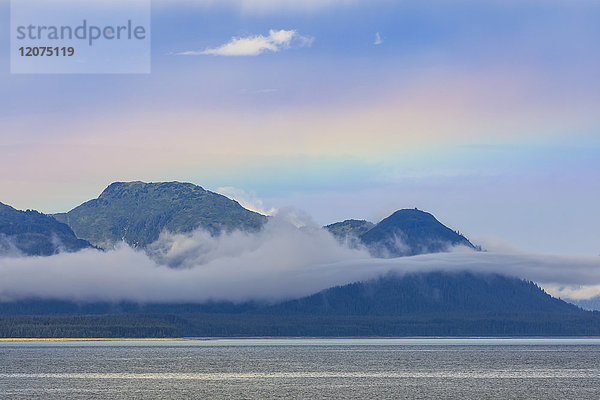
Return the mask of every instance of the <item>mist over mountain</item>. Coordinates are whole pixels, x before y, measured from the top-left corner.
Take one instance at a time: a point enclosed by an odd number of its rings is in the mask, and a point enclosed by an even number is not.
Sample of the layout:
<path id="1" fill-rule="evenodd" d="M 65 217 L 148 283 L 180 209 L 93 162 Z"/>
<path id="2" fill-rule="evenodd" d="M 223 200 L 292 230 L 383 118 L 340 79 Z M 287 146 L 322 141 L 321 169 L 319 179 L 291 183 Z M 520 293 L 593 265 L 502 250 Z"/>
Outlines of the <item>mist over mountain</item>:
<path id="1" fill-rule="evenodd" d="M 112 184 L 96 199 L 87 202 L 68 212 L 54 215 L 57 220 L 66 223 L 78 236 L 101 248 L 107 249 L 122 241 L 133 247 L 146 248 L 159 240 L 161 233 L 179 234 L 202 230 L 213 235 L 237 230 L 243 232 L 257 232 L 265 224 L 267 217 L 246 209 L 235 201 L 192 184 L 175 182 L 155 183 L 132 182 Z M 353 248 L 364 244 L 374 256 L 387 258 L 447 251 L 456 246 L 476 249 L 465 237 L 441 224 L 433 215 L 416 209 L 407 209 L 398 211 L 376 224 L 362 220 L 349 220 L 324 227 L 341 241 Z"/>
<path id="2" fill-rule="evenodd" d="M 116 182 L 107 187 L 97 199 L 90 200 L 68 212 L 52 215 L 56 220 L 69 226 L 57 224 L 53 229 L 61 234 L 53 234 L 48 230 L 38 232 L 38 243 L 32 237 L 42 222 L 37 222 L 38 227 L 31 226 L 33 220 L 23 220 L 18 224 L 22 232 L 17 237 L 13 226 L 10 240 L 3 241 L 6 249 L 14 248 L 13 241 L 17 241 L 27 255 L 54 254 L 57 244 L 39 244 L 40 235 L 46 235 L 46 242 L 64 241 L 65 249 L 72 251 L 87 247 L 76 239 L 82 239 L 100 248 L 111 249 L 122 241 L 135 248 L 141 248 L 161 259 L 168 254 L 169 266 L 183 265 L 190 254 L 205 251 L 205 245 L 196 246 L 196 243 L 210 243 L 198 237 L 191 241 L 177 235 L 215 235 L 234 232 L 257 233 L 264 227 L 268 217 L 246 209 L 235 201 L 192 184 L 175 182 L 147 183 L 137 182 Z M 465 237 L 444 226 L 429 213 L 415 209 L 398 211 L 376 224 L 362 220 L 348 220 L 324 227 L 347 247 L 355 249 L 366 247 L 373 256 L 388 258 L 446 251 L 458 245 L 475 248 Z M 44 223 L 49 224 L 55 222 L 47 217 Z M 27 212 L 42 218 L 41 213 Z"/>
<path id="3" fill-rule="evenodd" d="M 575 306 L 551 297 L 532 282 L 493 274 L 433 272 L 419 274 L 397 275 L 391 274 L 375 279 L 334 287 L 300 299 L 272 304 L 261 302 L 247 302 L 243 303 L 217 302 L 168 304 L 152 303 L 83 303 L 34 300 L 0 304 L 0 337 L 159 337 L 320 336 L 376 336 L 380 337 L 419 336 L 483 336 L 600 335 L 600 314 L 581 310 Z"/>
<path id="4" fill-rule="evenodd" d="M 421 254 L 445 252 L 456 246 L 463 246 L 474 250 L 479 249 L 462 235 L 443 225 L 432 214 L 416 209 L 401 209 L 376 224 L 367 221 L 355 220 L 348 220 L 326 226 L 329 231 L 340 240 L 348 243 L 353 246 L 361 243 L 367 247 L 373 256 L 387 258 L 417 255 Z"/>
<path id="5" fill-rule="evenodd" d="M 282 210 L 269 218 L 248 210 L 232 200 L 189 183 L 113 183 L 96 199 L 85 203 L 69 212 L 51 217 L 32 211 L 19 211 L 0 205 L 0 243 L 7 252 L 16 252 L 17 256 L 0 257 L 0 315 L 65 315 L 60 318 L 43 319 L 36 324 L 0 317 L 0 335 L 117 335 L 194 335 L 343 335 L 466 334 L 600 334 L 600 315 L 583 311 L 542 291 L 532 280 L 547 288 L 557 283 L 571 285 L 600 284 L 597 259 L 465 251 L 456 251 L 457 247 L 478 250 L 468 239 L 439 222 L 433 215 L 416 209 L 399 210 L 376 224 L 362 220 L 347 220 L 321 228 L 294 210 Z M 72 327 L 91 314 L 105 314 L 106 331 L 99 332 L 92 326 Z M 77 234 L 106 249 L 102 251 L 76 236 Z M 52 257 L 25 257 L 29 255 L 48 255 Z"/>
<path id="6" fill-rule="evenodd" d="M 170 182 L 160 183 L 128 182 L 117 182 L 107 187 L 97 199 L 91 200 L 66 213 L 53 215 L 56 219 L 69 225 L 78 236 L 101 248 L 111 248 L 117 243 L 124 241 L 132 247 L 144 247 L 156 241 L 162 232 L 183 233 L 201 229 L 214 234 L 236 230 L 255 232 L 263 226 L 267 217 L 243 208 L 239 203 L 224 196 L 206 190 L 199 186 L 189 183 Z"/>
<path id="7" fill-rule="evenodd" d="M 430 272 L 401 274 L 391 272 L 375 278 L 362 280 L 322 290 L 310 295 L 291 300 L 270 301 L 254 299 L 238 302 L 223 300 L 206 300 L 202 302 L 184 302 L 174 303 L 121 301 L 117 302 L 72 302 L 61 300 L 38 300 L 32 298 L 15 302 L 0 302 L 0 314 L 10 315 L 29 314 L 60 314 L 145 313 L 173 313 L 178 314 L 188 312 L 217 313 L 253 313 L 273 315 L 322 315 L 387 316 L 420 315 L 449 313 L 455 315 L 512 313 L 517 314 L 546 313 L 583 313 L 582 309 L 550 295 L 533 282 L 492 273 L 434 271 Z"/>
<path id="8" fill-rule="evenodd" d="M 17 210 L 7 205 L 0 203 L 0 255 L 10 253 L 20 253 L 30 256 L 48 256 L 62 252 L 73 252 L 83 249 L 93 247 L 87 241 L 78 239 L 74 233 L 66 224 L 59 222 L 52 217 L 32 210 L 23 211 Z"/>
<path id="9" fill-rule="evenodd" d="M 355 220 L 352 219 L 341 222 L 333 223 L 324 227 L 330 232 L 337 238 L 341 240 L 345 240 L 350 237 L 354 237 L 359 238 L 363 234 L 373 228 L 375 224 L 369 221 L 363 220 Z"/>

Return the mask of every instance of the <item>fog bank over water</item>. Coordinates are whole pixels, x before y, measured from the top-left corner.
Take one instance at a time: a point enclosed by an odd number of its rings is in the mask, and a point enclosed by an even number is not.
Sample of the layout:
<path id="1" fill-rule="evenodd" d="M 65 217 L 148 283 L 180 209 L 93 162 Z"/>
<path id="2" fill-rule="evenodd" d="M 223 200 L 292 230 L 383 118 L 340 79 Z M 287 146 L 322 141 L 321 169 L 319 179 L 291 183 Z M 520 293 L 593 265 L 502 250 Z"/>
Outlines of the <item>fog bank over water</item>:
<path id="1" fill-rule="evenodd" d="M 330 287 L 374 278 L 390 273 L 402 274 L 420 272 L 445 271 L 449 272 L 466 271 L 509 275 L 537 282 L 553 294 L 578 298 L 588 298 L 600 294 L 600 257 L 561 257 L 519 253 L 479 252 L 458 248 L 451 252 L 390 259 L 372 258 L 365 249 L 351 249 L 341 244 L 326 231 L 305 220 L 303 224 L 289 224 L 287 216 L 273 217 L 261 232 L 253 234 L 236 232 L 215 237 L 201 230 L 188 234 L 163 233 L 158 241 L 145 250 L 133 249 L 124 244 L 111 251 L 86 250 L 75 253 L 62 253 L 49 257 L 22 257 L 13 252 L 0 258 L 0 301 L 12 301 L 29 298 L 58 299 L 83 301 L 190 302 L 202 302 L 210 300 L 229 300 L 237 302 L 253 299 L 271 301 L 301 297 Z"/>

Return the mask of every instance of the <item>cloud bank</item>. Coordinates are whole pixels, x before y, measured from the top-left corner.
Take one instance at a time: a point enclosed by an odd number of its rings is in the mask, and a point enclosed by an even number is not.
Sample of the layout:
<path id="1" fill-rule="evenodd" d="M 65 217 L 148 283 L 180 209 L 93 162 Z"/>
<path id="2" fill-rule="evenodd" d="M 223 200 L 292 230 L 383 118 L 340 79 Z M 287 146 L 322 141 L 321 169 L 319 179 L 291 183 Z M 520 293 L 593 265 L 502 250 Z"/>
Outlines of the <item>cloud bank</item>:
<path id="1" fill-rule="evenodd" d="M 258 35 L 243 37 L 233 37 L 229 42 L 214 48 L 209 48 L 202 51 L 188 51 L 176 53 L 178 55 L 203 55 L 226 56 L 256 56 L 266 53 L 276 53 L 282 50 L 288 49 L 293 46 L 300 47 L 308 47 L 312 45 L 314 39 L 310 37 L 301 35 L 295 30 L 275 30 L 271 29 L 268 36 Z"/>
<path id="2" fill-rule="evenodd" d="M 373 278 L 392 272 L 400 274 L 419 272 L 446 271 L 466 271 L 502 274 L 532 280 L 552 289 L 588 285 L 600 286 L 600 258 L 574 258 L 520 254 L 480 253 L 462 250 L 449 253 L 433 254 L 393 259 L 374 259 L 363 249 L 353 249 L 343 246 L 327 232 L 305 221 L 301 229 L 289 223 L 283 215 L 271 219 L 263 231 L 253 234 L 237 232 L 214 238 L 202 231 L 185 234 L 163 233 L 158 241 L 144 251 L 122 245 L 112 251 L 85 250 L 77 253 L 63 253 L 50 257 L 0 257 L 0 302 L 31 298 L 58 299 L 81 301 L 190 302 L 202 302 L 210 300 L 226 300 L 238 302 L 252 299 L 270 301 L 295 298 L 312 294 L 330 287 Z M 288 213 L 297 221 L 299 214 Z M 589 291 L 590 297 L 597 292 Z"/>

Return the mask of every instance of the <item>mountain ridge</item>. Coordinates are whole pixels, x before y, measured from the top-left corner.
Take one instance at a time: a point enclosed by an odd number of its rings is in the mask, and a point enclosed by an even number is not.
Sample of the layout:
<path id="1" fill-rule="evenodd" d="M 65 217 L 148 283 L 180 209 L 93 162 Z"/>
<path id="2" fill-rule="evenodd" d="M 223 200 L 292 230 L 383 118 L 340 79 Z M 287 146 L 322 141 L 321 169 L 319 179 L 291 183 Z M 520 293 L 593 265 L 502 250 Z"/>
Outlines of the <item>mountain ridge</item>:
<path id="1" fill-rule="evenodd" d="M 66 213 L 54 214 L 56 219 L 69 225 L 77 235 L 102 248 L 110 248 L 120 241 L 124 241 L 133 247 L 144 247 L 157 240 L 163 229 L 175 233 L 187 233 L 199 228 L 204 229 L 215 235 L 223 231 L 230 231 L 237 229 L 248 231 L 257 231 L 265 224 L 267 217 L 244 208 L 237 202 L 217 193 L 211 192 L 191 183 L 169 182 L 146 183 L 140 181 L 111 183 L 97 198 L 86 202 Z"/>
<path id="2" fill-rule="evenodd" d="M 328 225 L 324 227 L 339 240 L 347 243 L 353 247 L 357 247 L 361 244 L 367 247 L 373 256 L 384 258 L 407 256 L 448 251 L 454 246 L 462 246 L 475 250 L 481 249 L 472 244 L 466 237 L 450 229 L 437 220 L 432 214 L 416 209 L 399 209 L 376 224 L 363 220 L 348 220 Z"/>
<path id="3" fill-rule="evenodd" d="M 533 282 L 497 274 L 480 274 L 469 272 L 428 272 L 402 275 L 391 273 L 378 278 L 329 288 L 309 296 L 285 302 L 272 308 L 276 312 L 278 311 L 287 315 L 298 314 L 323 315 L 368 315 L 391 316 L 455 313 L 459 314 L 480 313 L 501 313 L 509 310 L 516 313 L 556 312 L 561 313 L 583 312 L 577 306 L 552 297 Z"/>
<path id="4" fill-rule="evenodd" d="M 0 245 L 0 254 L 16 250 L 23 254 L 31 256 L 48 256 L 63 251 L 72 252 L 94 247 L 88 242 L 78 238 L 69 226 L 56 220 L 51 216 L 32 210 L 21 211 L 0 202 L 0 238 L 4 239 Z"/>

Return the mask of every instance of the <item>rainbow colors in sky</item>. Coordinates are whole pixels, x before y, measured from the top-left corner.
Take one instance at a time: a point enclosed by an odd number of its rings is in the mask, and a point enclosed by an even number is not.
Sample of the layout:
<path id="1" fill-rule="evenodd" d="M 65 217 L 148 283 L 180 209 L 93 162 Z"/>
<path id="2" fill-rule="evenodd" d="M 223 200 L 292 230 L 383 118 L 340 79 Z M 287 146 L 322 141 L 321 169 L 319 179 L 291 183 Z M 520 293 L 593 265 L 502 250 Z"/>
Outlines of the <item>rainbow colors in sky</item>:
<path id="1" fill-rule="evenodd" d="M 232 0 L 224 2 L 192 1 L 153 1 L 151 75 L 10 75 L 6 69 L 0 75 L 0 201 L 22 209 L 33 208 L 47 212 L 65 211 L 95 196 L 112 181 L 135 180 L 155 181 L 170 180 L 190 181 L 215 191 L 226 187 L 242 201 L 260 200 L 266 208 L 296 207 L 308 212 L 320 225 L 348 218 L 378 219 L 395 209 L 416 207 L 427 210 L 476 241 L 506 241 L 528 252 L 600 255 L 600 130 L 600 24 L 600 5 L 593 2 L 547 1 L 452 1 L 329 1 L 325 2 Z M 9 24 L 8 0 L 0 2 L 0 22 Z M 0 46 L 8 47 L 8 38 L 2 37 Z"/>

